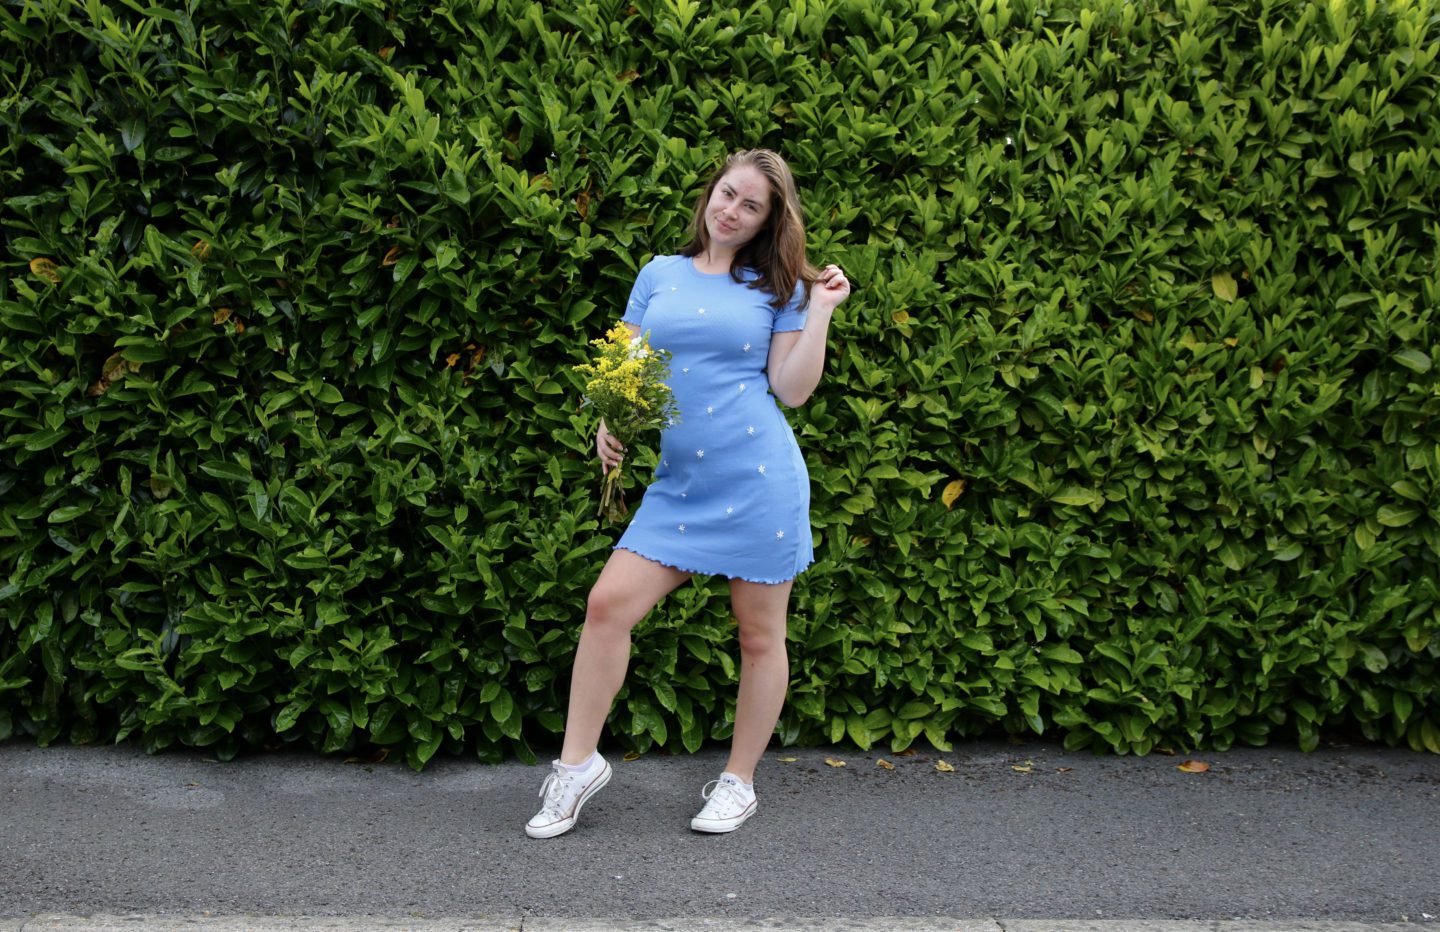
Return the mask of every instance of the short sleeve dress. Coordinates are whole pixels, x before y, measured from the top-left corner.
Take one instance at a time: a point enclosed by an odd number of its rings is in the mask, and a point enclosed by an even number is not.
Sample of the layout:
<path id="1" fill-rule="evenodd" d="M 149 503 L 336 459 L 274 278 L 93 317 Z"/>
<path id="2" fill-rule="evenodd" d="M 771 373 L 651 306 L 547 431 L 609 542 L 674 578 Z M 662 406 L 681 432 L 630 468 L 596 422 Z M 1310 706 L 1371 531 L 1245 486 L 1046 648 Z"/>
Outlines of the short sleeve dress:
<path id="1" fill-rule="evenodd" d="M 795 437 L 770 390 L 766 369 L 772 333 L 803 330 L 805 318 L 801 288 L 783 309 L 771 307 L 769 293 L 735 281 L 728 273 L 702 274 L 688 256 L 661 256 L 649 262 L 638 275 L 622 320 L 650 333 L 650 346 L 670 351 L 670 382 L 680 419 L 661 432 L 659 464 L 639 506 L 616 547 L 681 570 L 771 584 L 792 580 L 813 560 L 807 470 Z"/>

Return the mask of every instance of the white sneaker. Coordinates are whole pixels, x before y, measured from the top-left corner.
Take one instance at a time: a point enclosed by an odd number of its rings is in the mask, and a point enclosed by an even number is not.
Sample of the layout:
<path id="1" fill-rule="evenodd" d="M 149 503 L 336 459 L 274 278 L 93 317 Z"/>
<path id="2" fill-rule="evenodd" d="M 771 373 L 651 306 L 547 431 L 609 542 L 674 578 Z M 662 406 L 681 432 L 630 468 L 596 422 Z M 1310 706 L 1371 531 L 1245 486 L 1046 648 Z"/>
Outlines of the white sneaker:
<path id="1" fill-rule="evenodd" d="M 551 773 L 542 785 L 539 794 L 543 801 L 542 808 L 526 825 L 526 834 L 533 838 L 551 838 L 567 832 L 574 827 L 583 804 L 608 783 L 613 771 L 608 763 L 597 751 L 586 771 L 571 772 L 559 760 L 553 761 Z"/>
<path id="2" fill-rule="evenodd" d="M 700 812 L 692 819 L 691 826 L 692 830 L 709 833 L 726 833 L 736 829 L 756 812 L 757 801 L 753 788 L 748 789 L 738 777 L 726 771 L 719 780 L 711 781 L 702 791 L 702 796 L 707 802 Z"/>

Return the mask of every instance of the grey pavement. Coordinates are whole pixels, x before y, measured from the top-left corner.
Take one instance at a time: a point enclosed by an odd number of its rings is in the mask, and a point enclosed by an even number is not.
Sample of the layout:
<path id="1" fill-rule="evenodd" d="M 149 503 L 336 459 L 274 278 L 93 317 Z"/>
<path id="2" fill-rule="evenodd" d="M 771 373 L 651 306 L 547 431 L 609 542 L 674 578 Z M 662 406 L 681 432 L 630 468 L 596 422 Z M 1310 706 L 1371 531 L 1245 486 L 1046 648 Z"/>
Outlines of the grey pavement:
<path id="1" fill-rule="evenodd" d="M 705 837 L 687 829 L 703 784 L 722 769 L 723 750 L 620 761 L 611 784 L 588 805 L 575 832 L 546 842 L 527 839 L 521 827 L 535 809 L 544 767 L 442 759 L 418 775 L 403 766 L 288 753 L 254 755 L 224 764 L 193 750 L 148 756 L 130 747 L 37 747 L 0 743 L 0 932 L 43 930 L 269 929 L 560 930 L 984 930 L 988 932 L 1202 932 L 1339 932 L 1434 928 L 1440 912 L 1440 757 L 1360 746 L 1308 753 L 1276 747 L 1189 755 L 1211 765 L 1207 773 L 1180 772 L 1181 757 L 1116 758 L 1065 752 L 1053 744 L 968 743 L 947 754 L 892 755 L 829 749 L 772 750 L 757 777 L 760 812 L 736 834 Z"/>

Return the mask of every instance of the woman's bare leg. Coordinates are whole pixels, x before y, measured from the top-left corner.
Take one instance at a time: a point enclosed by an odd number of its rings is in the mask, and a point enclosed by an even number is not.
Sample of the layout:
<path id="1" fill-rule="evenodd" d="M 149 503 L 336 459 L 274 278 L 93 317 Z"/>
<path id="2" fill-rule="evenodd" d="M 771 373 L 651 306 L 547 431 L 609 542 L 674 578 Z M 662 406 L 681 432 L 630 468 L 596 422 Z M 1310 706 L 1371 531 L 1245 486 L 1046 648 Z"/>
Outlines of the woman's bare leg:
<path id="1" fill-rule="evenodd" d="M 647 559 L 627 550 L 614 550 L 589 595 L 585 620 L 574 663 L 565 736 L 560 761 L 575 766 L 587 760 L 597 747 L 600 734 L 615 697 L 625 679 L 630 653 L 632 629 L 663 597 L 689 578 L 690 574 Z"/>
<path id="2" fill-rule="evenodd" d="M 742 659 L 740 683 L 731 753 L 725 770 L 752 784 L 755 768 L 768 745 L 784 703 L 789 678 L 786 632 L 788 605 L 792 582 L 770 585 L 731 579 L 732 604 L 738 623 Z"/>

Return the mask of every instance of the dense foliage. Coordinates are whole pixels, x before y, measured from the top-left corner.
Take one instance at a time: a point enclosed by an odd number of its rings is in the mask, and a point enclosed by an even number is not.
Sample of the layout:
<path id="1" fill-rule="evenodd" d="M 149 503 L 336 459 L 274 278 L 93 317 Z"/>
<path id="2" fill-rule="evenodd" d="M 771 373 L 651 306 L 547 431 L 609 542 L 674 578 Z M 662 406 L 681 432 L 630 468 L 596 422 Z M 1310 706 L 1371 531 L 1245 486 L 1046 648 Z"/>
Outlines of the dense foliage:
<path id="1" fill-rule="evenodd" d="M 765 144 L 787 154 L 803 186 L 814 260 L 842 264 L 860 288 L 836 320 L 826 381 L 793 421 L 812 472 L 818 563 L 796 584 L 785 742 L 936 743 L 998 727 L 1121 752 L 1293 739 L 1310 748 L 1331 728 L 1440 753 L 1440 398 L 1435 349 L 1440 215 L 1437 9 L 1432 0 L 948 0 L 715 3 L 675 0 L 261 2 L 257 0 L 0 0 L 0 449 L 0 736 L 212 746 L 221 755 L 285 740 L 330 750 L 393 745 L 418 767 L 438 751 L 525 756 L 558 733 L 585 594 L 617 533 L 594 519 L 597 470 L 573 367 L 616 316 L 640 263 L 681 246 L 696 189 L 728 150 Z M 723 580 L 685 586 L 643 625 L 613 729 L 636 746 L 694 747 L 729 735 L 738 666 Z"/>

